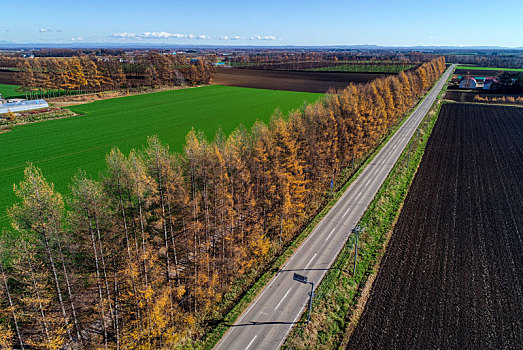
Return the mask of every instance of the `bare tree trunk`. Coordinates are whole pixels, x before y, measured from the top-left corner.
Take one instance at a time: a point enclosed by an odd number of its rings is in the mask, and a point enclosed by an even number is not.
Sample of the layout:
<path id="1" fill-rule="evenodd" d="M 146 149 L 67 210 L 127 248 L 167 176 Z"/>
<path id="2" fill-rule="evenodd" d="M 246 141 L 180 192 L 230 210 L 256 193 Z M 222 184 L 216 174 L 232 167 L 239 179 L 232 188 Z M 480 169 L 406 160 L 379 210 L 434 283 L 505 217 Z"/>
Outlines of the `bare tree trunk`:
<path id="1" fill-rule="evenodd" d="M 119 289 L 118 284 L 117 267 L 115 263 L 114 270 L 114 289 L 115 311 L 115 326 L 117 346 L 117 350 L 121 349 L 120 348 L 120 338 L 119 317 L 119 306 L 118 301 Z"/>
<path id="2" fill-rule="evenodd" d="M 168 204 L 169 218 L 169 228 L 171 239 L 171 243 L 173 250 L 174 257 L 175 271 L 178 287 L 180 287 L 180 279 L 178 271 L 178 263 L 176 247 L 173 229 L 173 224 L 172 215 L 171 217 L 172 210 L 170 206 L 170 204 Z M 183 223 L 184 231 L 185 233 L 185 223 Z"/>
<path id="3" fill-rule="evenodd" d="M 70 341 L 72 342 L 73 340 L 69 327 L 69 322 L 63 301 L 61 290 L 59 284 L 57 271 L 51 251 L 50 247 L 49 242 L 45 228 L 44 227 L 42 234 L 44 238 L 45 247 L 46 251 L 51 267 L 54 279 L 56 289 L 62 314 L 64 318 L 65 326 Z"/>
<path id="4" fill-rule="evenodd" d="M 161 172 L 162 171 L 159 159 L 160 156 L 157 150 L 156 159 L 157 160 L 156 164 L 157 180 L 159 185 L 160 199 L 162 214 L 162 226 L 164 233 L 164 243 L 166 251 L 166 278 L 170 289 L 169 293 L 171 310 L 170 309 L 171 317 L 171 321 L 173 321 L 173 290 L 172 281 L 170 275 L 170 269 L 169 246 L 169 242 L 168 237 L 164 198 L 162 177 Z"/>
<path id="5" fill-rule="evenodd" d="M 2 263 L 0 259 L 0 269 L 2 274 L 4 285 L 8 299 L 9 304 L 12 314 L 13 320 L 14 322 L 17 335 L 20 345 L 21 349 L 23 350 L 25 349 L 19 328 L 18 321 L 16 315 L 14 306 L 12 300 L 4 270 Z"/>
<path id="6" fill-rule="evenodd" d="M 105 323 L 104 300 L 102 290 L 100 273 L 98 257 L 98 252 L 96 246 L 96 242 L 94 233 L 92 225 L 92 221 L 91 216 L 87 209 L 87 214 L 89 226 L 89 230 L 91 235 L 91 239 L 95 261 L 96 276 L 97 282 L 98 291 L 100 302 L 100 313 L 103 331 L 104 333 L 104 345 L 106 350 L 108 348 L 107 339 L 108 338 L 107 333 L 107 328 Z"/>
<path id="7" fill-rule="evenodd" d="M 44 329 L 44 333 L 46 334 L 47 341 L 49 345 L 51 341 L 49 334 L 49 330 L 47 324 L 46 318 L 39 291 L 38 290 L 34 269 L 31 259 L 32 259 L 32 256 L 30 256 L 29 252 L 26 248 L 25 243 L 23 243 L 24 245 L 24 250 L 28 264 L 30 268 L 31 276 L 33 287 L 35 290 L 39 306 L 39 310 L 42 318 L 42 325 Z"/>
<path id="8" fill-rule="evenodd" d="M 99 246 L 101 262 L 102 264 L 102 269 L 104 276 L 104 282 L 106 290 L 109 307 L 112 321 L 114 326 L 115 321 L 114 318 L 114 311 L 111 303 L 110 296 L 110 292 L 108 279 L 107 270 L 105 262 L 103 247 L 98 220 L 98 219 L 95 213 L 94 217 L 97 234 L 97 241 Z"/>
<path id="9" fill-rule="evenodd" d="M 69 278 L 65 264 L 65 262 L 61 246 L 60 241 L 57 236 L 57 241 L 61 260 L 64 273 L 69 299 L 70 301 L 73 318 L 78 339 L 80 340 L 81 338 L 80 330 L 75 308 L 73 300 Z"/>

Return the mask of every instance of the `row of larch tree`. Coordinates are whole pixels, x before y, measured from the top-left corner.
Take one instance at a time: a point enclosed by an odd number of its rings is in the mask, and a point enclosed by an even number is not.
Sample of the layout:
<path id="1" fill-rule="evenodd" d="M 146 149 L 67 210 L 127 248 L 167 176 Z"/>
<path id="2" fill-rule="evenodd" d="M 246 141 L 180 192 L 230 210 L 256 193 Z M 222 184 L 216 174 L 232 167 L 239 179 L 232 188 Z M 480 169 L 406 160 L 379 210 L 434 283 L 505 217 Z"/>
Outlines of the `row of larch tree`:
<path id="1" fill-rule="evenodd" d="M 40 58 L 0 57 L 0 66 L 15 69 L 14 79 L 28 98 L 35 98 L 54 97 L 65 94 L 75 94 L 142 87 L 179 86 L 188 85 L 207 84 L 214 74 L 213 57 L 205 57 L 193 58 L 183 55 L 165 55 L 155 52 L 150 52 L 144 55 L 135 56 L 107 57 L 86 56 L 67 58 Z"/>
<path id="2" fill-rule="evenodd" d="M 375 80 L 365 85 L 353 85 L 284 116 L 276 114 L 268 126 L 258 121 L 250 131 L 240 127 L 228 136 L 218 132 L 213 142 L 207 141 L 203 134 L 192 131 L 187 135 L 184 154 L 173 153 L 155 137 L 150 137 L 146 146 L 127 155 L 114 148 L 107 156 L 107 169 L 102 179 L 97 182 L 81 171 L 72 178 L 70 198 L 64 199 L 32 164 L 25 169 L 25 178 L 14 188 L 19 200 L 9 211 L 14 230 L 2 243 L 1 277 L 5 298 L 1 298 L 0 342 L 4 347 L 51 348 L 159 349 L 178 346 L 199 338 L 208 328 L 205 322 L 224 313 L 222 300 L 236 280 L 253 269 L 263 270 L 269 260 L 293 239 L 323 204 L 329 192 L 330 182 L 355 160 L 372 150 L 445 70 L 445 59 L 437 58 L 410 72 Z"/>

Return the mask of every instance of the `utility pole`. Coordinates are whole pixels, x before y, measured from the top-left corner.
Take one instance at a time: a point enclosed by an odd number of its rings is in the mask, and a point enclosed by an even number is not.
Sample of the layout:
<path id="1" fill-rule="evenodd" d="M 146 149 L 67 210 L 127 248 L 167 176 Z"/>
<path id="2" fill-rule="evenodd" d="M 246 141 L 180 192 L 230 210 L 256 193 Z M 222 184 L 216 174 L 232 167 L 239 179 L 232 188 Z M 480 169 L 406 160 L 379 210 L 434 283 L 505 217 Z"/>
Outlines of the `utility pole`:
<path id="1" fill-rule="evenodd" d="M 410 158 L 410 152 L 411 146 L 411 142 L 409 142 L 408 154 L 407 157 L 408 155 L 407 160 L 407 169 L 409 168 Z"/>
<path id="2" fill-rule="evenodd" d="M 358 245 L 358 241 L 359 233 L 364 231 L 366 229 L 363 227 L 357 226 L 352 229 L 352 233 L 356 233 L 356 241 L 354 257 L 354 261 L 353 276 L 355 275 L 356 269 L 356 264 Z"/>
<path id="3" fill-rule="evenodd" d="M 311 285 L 311 289 L 309 301 L 309 311 L 307 320 L 307 324 L 309 324 L 310 320 L 310 318 L 312 310 L 312 305 L 314 294 L 314 282 L 312 281 L 308 283 L 312 284 Z"/>
<path id="4" fill-rule="evenodd" d="M 310 318 L 312 310 L 312 305 L 314 294 L 314 283 L 313 281 L 309 281 L 307 280 L 307 276 L 301 275 L 297 273 L 294 273 L 293 278 L 293 280 L 297 281 L 304 284 L 311 284 L 311 290 L 309 294 L 309 310 L 307 320 L 307 325 L 310 321 Z"/>

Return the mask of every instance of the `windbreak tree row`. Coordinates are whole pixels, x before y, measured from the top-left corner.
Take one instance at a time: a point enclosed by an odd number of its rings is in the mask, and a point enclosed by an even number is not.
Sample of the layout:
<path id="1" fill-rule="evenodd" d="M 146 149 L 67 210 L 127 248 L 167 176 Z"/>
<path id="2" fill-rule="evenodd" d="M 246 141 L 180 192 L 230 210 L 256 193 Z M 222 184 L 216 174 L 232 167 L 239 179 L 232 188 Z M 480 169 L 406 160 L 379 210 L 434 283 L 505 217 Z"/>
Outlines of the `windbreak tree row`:
<path id="1" fill-rule="evenodd" d="M 201 57 L 195 60 L 183 55 L 163 55 L 156 52 L 150 52 L 145 55 L 133 57 L 94 57 L 86 56 L 67 58 L 40 58 L 0 57 L 0 66 L 13 67 L 16 71 L 14 77 L 16 82 L 20 87 L 20 91 L 24 92 L 29 98 L 50 97 L 66 94 L 75 94 L 142 87 L 176 86 L 205 84 L 209 82 L 214 72 L 213 59 Z"/>
<path id="2" fill-rule="evenodd" d="M 276 113 L 269 125 L 257 122 L 250 131 L 239 127 L 229 137 L 219 132 L 211 143 L 200 133 L 192 131 L 188 134 L 183 154 L 173 153 L 155 137 L 150 137 L 144 148 L 125 155 L 115 148 L 107 156 L 107 169 L 101 181 L 95 181 L 83 172 L 76 173 L 71 183 L 72 197 L 64 199 L 44 178 L 40 170 L 30 164 L 25 171 L 25 179 L 14 189 L 20 201 L 8 210 L 13 224 L 12 241 L 6 236 L 2 245 L 1 274 L 4 296 L 1 300 L 0 340 L 6 348 L 17 346 L 59 348 L 67 345 L 80 348 L 131 348 L 154 349 L 178 346 L 199 338 L 209 327 L 209 321 L 219 319 L 227 310 L 220 308 L 237 280 L 254 269 L 260 270 L 292 240 L 323 204 L 329 192 L 330 182 L 354 161 L 373 149 L 445 70 L 445 59 L 437 58 L 409 72 L 332 92 L 323 99 L 284 116 Z"/>

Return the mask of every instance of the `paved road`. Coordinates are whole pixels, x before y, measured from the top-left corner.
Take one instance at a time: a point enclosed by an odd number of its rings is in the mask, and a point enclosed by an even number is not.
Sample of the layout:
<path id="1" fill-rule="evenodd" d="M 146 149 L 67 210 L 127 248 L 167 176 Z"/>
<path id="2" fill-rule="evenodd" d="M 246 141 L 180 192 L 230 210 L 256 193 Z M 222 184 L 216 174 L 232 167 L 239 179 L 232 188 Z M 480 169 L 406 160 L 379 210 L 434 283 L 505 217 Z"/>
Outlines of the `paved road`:
<path id="1" fill-rule="evenodd" d="M 451 66 L 419 106 L 347 190 L 340 199 L 290 258 L 282 268 L 238 319 L 214 348 L 222 350 L 275 349 L 279 348 L 307 305 L 310 286 L 293 280 L 294 271 L 307 276 L 309 281 L 320 282 L 348 238 L 351 228 L 356 225 L 384 181 L 421 121 L 434 102 L 455 66 Z"/>

